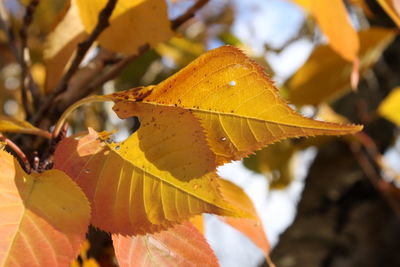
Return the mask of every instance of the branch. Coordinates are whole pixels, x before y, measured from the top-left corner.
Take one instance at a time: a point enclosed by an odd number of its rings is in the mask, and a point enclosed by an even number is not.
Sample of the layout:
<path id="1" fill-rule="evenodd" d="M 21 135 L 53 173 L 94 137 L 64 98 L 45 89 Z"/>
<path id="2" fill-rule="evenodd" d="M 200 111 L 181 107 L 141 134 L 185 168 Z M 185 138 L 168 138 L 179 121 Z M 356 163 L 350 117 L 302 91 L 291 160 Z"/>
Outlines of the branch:
<path id="1" fill-rule="evenodd" d="M 37 7 L 41 0 L 31 0 L 29 4 L 26 8 L 25 14 L 23 20 L 23 24 L 19 32 L 20 37 L 21 41 L 21 45 L 19 54 L 20 56 L 18 61 L 21 67 L 21 96 L 22 102 L 28 118 L 31 117 L 32 111 L 29 105 L 28 100 L 28 87 L 30 91 L 33 99 L 34 107 L 37 108 L 40 104 L 40 95 L 39 90 L 33 79 L 32 75 L 29 68 L 30 64 L 30 59 L 28 47 L 28 29 L 32 22 L 34 13 Z"/>
<path id="2" fill-rule="evenodd" d="M 26 172 L 30 173 L 31 169 L 31 167 L 28 159 L 22 150 L 13 142 L 12 141 L 1 134 L 0 135 L 0 141 L 2 141 L 6 143 L 19 157 L 24 164 L 24 168 Z"/>
<path id="3" fill-rule="evenodd" d="M 78 44 L 78 48 L 70 66 L 58 85 L 55 89 L 49 96 L 45 102 L 39 110 L 36 115 L 33 119 L 32 122 L 36 124 L 43 114 L 51 105 L 54 99 L 59 95 L 67 90 L 69 81 L 78 69 L 87 52 L 94 42 L 99 36 L 110 24 L 109 19 L 115 7 L 118 0 L 108 0 L 106 5 L 99 14 L 97 24 L 89 36 L 86 40 Z"/>
<path id="4" fill-rule="evenodd" d="M 8 40 L 8 44 L 17 61 L 19 61 L 20 56 L 17 47 L 15 36 L 11 26 L 9 24 L 9 18 L 8 14 L 4 5 L 4 1 L 0 1 L 0 26 L 4 31 L 6 35 Z"/>
<path id="5" fill-rule="evenodd" d="M 400 190 L 396 187 L 382 179 L 377 170 L 367 155 L 368 155 L 368 148 L 367 150 L 367 154 L 361 150 L 362 144 L 353 143 L 350 144 L 350 148 L 364 173 L 367 176 L 371 183 L 393 209 L 396 213 L 400 215 Z"/>
<path id="6" fill-rule="evenodd" d="M 208 0 L 199 0 L 183 14 L 172 21 L 171 22 L 171 26 L 174 31 L 184 23 L 193 17 L 194 17 L 195 13 L 210 1 Z"/>

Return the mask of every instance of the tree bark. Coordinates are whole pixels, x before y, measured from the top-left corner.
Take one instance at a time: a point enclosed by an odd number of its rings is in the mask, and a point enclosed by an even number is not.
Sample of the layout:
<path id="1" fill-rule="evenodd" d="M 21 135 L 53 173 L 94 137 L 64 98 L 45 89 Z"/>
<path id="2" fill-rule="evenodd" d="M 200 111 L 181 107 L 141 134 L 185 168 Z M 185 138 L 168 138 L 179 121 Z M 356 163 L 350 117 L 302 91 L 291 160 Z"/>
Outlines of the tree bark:
<path id="1" fill-rule="evenodd" d="M 338 141 L 325 147 L 321 148 L 309 172 L 298 208 L 297 214 L 293 223 L 282 235 L 279 242 L 270 255 L 277 266 L 282 267 L 302 266 L 341 267 L 355 267 L 400 266 L 400 217 L 392 207 L 366 176 L 347 145 Z M 391 89 L 400 84 L 400 40 L 398 37 L 384 54 L 382 58 L 374 68 L 373 72 L 376 83 L 365 81 L 360 84 L 360 91 L 355 94 L 351 93 L 334 105 L 335 109 L 353 121 L 360 121 L 360 104 L 364 107 L 364 111 L 374 113 L 378 105 Z M 393 142 L 395 135 L 395 129 L 393 125 L 382 119 L 377 119 L 365 124 L 365 131 L 375 142 L 380 152 L 384 152 Z"/>

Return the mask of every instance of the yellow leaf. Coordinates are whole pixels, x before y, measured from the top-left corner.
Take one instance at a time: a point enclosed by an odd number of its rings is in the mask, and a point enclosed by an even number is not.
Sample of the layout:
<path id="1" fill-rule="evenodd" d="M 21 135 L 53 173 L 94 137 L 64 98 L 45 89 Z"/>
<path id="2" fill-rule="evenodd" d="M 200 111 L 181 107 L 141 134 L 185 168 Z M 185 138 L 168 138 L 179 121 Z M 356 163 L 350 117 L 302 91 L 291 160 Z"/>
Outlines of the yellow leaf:
<path id="1" fill-rule="evenodd" d="M 22 170 L 17 161 L 11 155 L 4 151 L 0 151 L 0 208 L 2 216 L 0 218 L 0 266 L 68 266 L 79 253 L 79 249 L 85 237 L 90 217 L 90 208 L 86 197 L 77 185 L 64 173 L 58 170 L 49 170 L 39 174 L 35 173 L 28 175 Z"/>
<path id="2" fill-rule="evenodd" d="M 57 20 L 63 11 L 63 9 L 67 4 L 69 0 L 40 0 L 38 5 L 34 12 L 34 16 L 31 27 L 42 32 L 46 34 L 51 31 L 54 24 Z M 24 5 L 28 5 L 32 0 L 23 0 L 21 1 Z"/>
<path id="3" fill-rule="evenodd" d="M 56 86 L 63 74 L 65 69 L 67 68 L 74 52 L 79 42 L 83 41 L 87 36 L 81 21 L 80 20 L 77 8 L 75 5 L 71 5 L 67 12 L 59 23 L 58 23 L 56 27 L 48 36 L 45 43 L 44 55 L 46 70 L 46 79 L 45 84 L 46 92 L 50 92 Z"/>
<path id="4" fill-rule="evenodd" d="M 50 133 L 47 132 L 38 128 L 37 128 L 26 121 L 20 121 L 8 116 L 0 115 L 0 132 L 5 132 L 22 133 L 36 135 L 42 136 L 46 138 L 50 138 Z"/>
<path id="5" fill-rule="evenodd" d="M 379 114 L 386 119 L 392 122 L 398 126 L 400 126 L 400 87 L 397 87 L 382 101 L 378 109 Z"/>
<path id="6" fill-rule="evenodd" d="M 141 46 L 148 45 L 153 46 L 160 42 L 168 40 L 173 34 L 170 28 L 170 23 L 168 18 L 166 2 L 163 0 L 119 0 L 110 19 L 110 27 L 105 30 L 100 36 L 98 40 L 101 45 L 110 50 L 128 54 L 137 54 Z M 71 3 L 78 6 L 81 19 L 87 32 L 91 32 L 97 24 L 99 12 L 106 6 L 107 0 L 75 0 Z"/>
<path id="7" fill-rule="evenodd" d="M 295 0 L 296 3 L 302 6 L 313 15 L 321 29 L 328 39 L 329 43 L 333 50 L 343 57 L 346 61 L 354 62 L 357 58 L 359 47 L 359 42 L 357 34 L 350 22 L 343 0 Z"/>
<path id="8" fill-rule="evenodd" d="M 280 96 L 270 80 L 259 66 L 254 62 L 250 60 L 238 49 L 229 46 L 225 46 L 210 51 L 200 57 L 185 68 L 158 85 L 140 90 L 134 90 L 126 91 L 107 96 L 117 102 L 122 101 L 141 101 L 156 106 L 170 106 L 185 109 L 199 119 L 206 133 L 208 142 L 212 150 L 216 155 L 218 164 L 242 158 L 267 145 L 287 138 L 304 136 L 327 135 L 339 135 L 353 133 L 361 130 L 362 126 L 332 124 L 306 118 L 292 110 Z M 124 110 L 120 108 L 115 112 L 122 117 L 126 117 Z"/>
<path id="9" fill-rule="evenodd" d="M 82 187 L 92 204 L 93 214 L 92 223 L 96 226 L 107 231 L 133 235 L 158 231 L 170 226 L 175 223 L 184 221 L 195 215 L 205 212 L 231 216 L 252 216 L 244 212 L 239 211 L 221 199 L 216 182 L 217 175 L 206 170 L 215 169 L 214 156 L 207 149 L 202 131 L 195 119 L 189 116 L 187 111 L 164 107 L 156 109 L 148 105 L 138 103 L 137 108 L 138 114 L 144 112 L 149 115 L 142 118 L 140 130 L 123 142 L 109 144 L 99 140 L 99 135 L 92 130 L 89 135 L 79 140 L 72 138 L 64 139 L 57 148 L 55 155 L 55 168 L 63 170 L 69 175 Z M 192 139 L 186 137 L 189 133 Z"/>
<path id="10" fill-rule="evenodd" d="M 400 26 L 400 2 L 397 0 L 377 0 L 377 1 L 385 11 L 391 18 L 396 24 L 399 28 Z"/>
<path id="11" fill-rule="evenodd" d="M 350 87 L 350 78 L 352 71 L 352 64 L 346 61 L 339 56 L 328 46 L 319 46 L 313 52 L 307 61 L 286 84 L 289 91 L 289 101 L 294 104 L 299 105 L 316 105 L 322 102 L 332 100 L 349 91 Z M 396 36 L 394 31 L 381 28 L 371 28 L 358 34 L 361 42 L 360 57 L 360 73 L 362 74 L 376 62 L 384 50 Z"/>

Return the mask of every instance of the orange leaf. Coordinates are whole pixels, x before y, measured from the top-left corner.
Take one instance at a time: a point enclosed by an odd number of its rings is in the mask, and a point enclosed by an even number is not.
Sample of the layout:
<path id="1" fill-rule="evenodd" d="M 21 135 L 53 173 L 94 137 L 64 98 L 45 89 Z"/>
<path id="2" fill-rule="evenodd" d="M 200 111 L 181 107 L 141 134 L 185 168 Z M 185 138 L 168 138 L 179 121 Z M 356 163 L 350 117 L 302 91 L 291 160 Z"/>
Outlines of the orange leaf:
<path id="1" fill-rule="evenodd" d="M 209 145 L 217 157 L 217 163 L 220 164 L 242 158 L 267 145 L 287 138 L 304 136 L 327 135 L 339 135 L 353 133 L 361 130 L 362 126 L 332 124 L 306 118 L 292 110 L 280 96 L 270 80 L 258 64 L 248 59 L 240 50 L 230 46 L 225 46 L 210 51 L 198 58 L 189 65 L 157 86 L 153 86 L 138 90 L 134 89 L 106 96 L 117 102 L 124 101 L 123 103 L 139 101 L 156 106 L 170 106 L 185 109 L 199 119 L 205 131 Z M 116 113 L 123 118 L 129 116 L 129 111 L 126 104 L 124 108 L 115 109 Z"/>
<path id="2" fill-rule="evenodd" d="M 385 11 L 391 18 L 396 24 L 400 29 L 400 2 L 397 0 L 377 0 L 377 1 Z"/>
<path id="3" fill-rule="evenodd" d="M 85 234 L 89 223 L 90 209 L 86 198 L 78 186 L 66 175 L 62 172 L 57 170 L 50 170 L 39 174 L 35 173 L 28 175 L 22 170 L 17 161 L 11 155 L 4 151 L 0 151 L 0 208 L 2 216 L 0 218 L 0 266 L 68 266 L 78 254 L 81 245 L 85 238 Z"/>
<path id="4" fill-rule="evenodd" d="M 212 250 L 209 246 L 205 239 L 197 230 L 194 226 L 186 222 L 169 230 L 150 235 L 131 237 L 114 234 L 112 237 L 114 245 L 116 257 L 121 267 L 152 267 L 187 266 L 219 266 L 218 261 Z"/>
<path id="5" fill-rule="evenodd" d="M 293 0 L 298 4 L 302 6 L 314 16 L 323 33 L 327 36 L 329 43 L 333 50 L 339 54 L 348 61 L 352 62 L 356 61 L 359 48 L 359 42 L 356 31 L 351 24 L 343 0 Z"/>
<path id="6" fill-rule="evenodd" d="M 338 55 L 327 45 L 317 46 L 305 64 L 288 80 L 286 85 L 289 90 L 289 101 L 294 104 L 299 105 L 316 105 L 322 102 L 332 100 L 342 95 L 350 89 L 350 79 L 352 71 L 352 65 Z M 395 31 L 383 28 L 373 27 L 367 30 L 358 32 L 361 43 L 360 56 L 360 72 L 362 76 L 366 71 L 375 64 L 380 57 L 382 53 L 395 37 Z"/>
<path id="7" fill-rule="evenodd" d="M 54 30 L 47 36 L 45 44 L 44 55 L 46 70 L 45 88 L 47 93 L 54 89 L 64 73 L 64 71 L 69 65 L 69 63 L 77 47 L 78 43 L 82 42 L 88 35 L 84 30 L 84 28 L 80 20 L 77 7 L 73 5 L 71 5 L 66 12 L 62 19 L 58 23 Z"/>
<path id="8" fill-rule="evenodd" d="M 212 166 L 213 162 L 207 163 L 208 159 L 201 158 L 203 146 L 197 146 L 201 142 L 201 135 L 196 135 L 193 139 L 181 138 L 190 127 L 190 117 L 173 113 L 173 109 L 164 106 L 165 117 L 150 116 L 142 122 L 140 130 L 123 142 L 110 144 L 101 141 L 99 135 L 92 130 L 88 135 L 79 140 L 72 138 L 66 138 L 59 144 L 55 153 L 55 168 L 65 171 L 69 175 L 82 187 L 92 204 L 93 213 L 92 222 L 96 226 L 109 232 L 133 235 L 154 232 L 171 226 L 176 223 L 184 221 L 195 215 L 205 212 L 231 216 L 249 216 L 246 212 L 242 212 L 222 200 L 218 191 L 217 175 L 213 173 L 205 173 L 207 165 Z M 148 127 L 153 127 L 153 123 L 159 125 L 160 131 L 149 132 Z M 180 126 L 176 128 L 165 128 L 165 124 L 171 124 L 172 120 Z M 199 166 L 194 166 L 195 161 L 190 162 L 193 156 L 198 157 Z M 177 144 L 180 139 L 183 144 Z M 169 144 L 176 144 L 175 148 Z M 194 168 L 188 169 L 192 164 Z M 172 114 L 167 111 L 172 109 Z"/>
<path id="9" fill-rule="evenodd" d="M 270 257 L 269 256 L 270 246 L 262 225 L 262 221 L 257 214 L 252 202 L 244 191 L 239 187 L 229 181 L 220 178 L 219 182 L 221 186 L 220 189 L 222 195 L 224 199 L 234 205 L 239 207 L 243 210 L 245 210 L 254 215 L 255 219 L 238 218 L 226 217 L 218 217 L 223 221 L 236 229 L 241 232 L 254 242 L 263 252 L 266 258 Z"/>

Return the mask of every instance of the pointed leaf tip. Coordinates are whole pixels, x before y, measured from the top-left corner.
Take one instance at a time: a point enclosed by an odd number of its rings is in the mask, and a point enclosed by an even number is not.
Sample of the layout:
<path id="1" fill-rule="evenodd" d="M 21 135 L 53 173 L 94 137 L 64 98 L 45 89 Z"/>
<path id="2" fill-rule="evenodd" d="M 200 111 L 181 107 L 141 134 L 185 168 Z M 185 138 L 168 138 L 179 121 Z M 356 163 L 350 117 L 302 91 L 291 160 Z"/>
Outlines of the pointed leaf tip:
<path id="1" fill-rule="evenodd" d="M 302 116 L 289 107 L 286 101 L 282 99 L 271 81 L 259 65 L 245 56 L 240 50 L 231 46 L 224 46 L 205 53 L 186 67 L 171 77 L 150 89 L 131 90 L 107 96 L 117 102 L 124 100 L 124 107 L 115 109 L 116 113 L 121 117 L 127 117 L 132 114 L 129 110 L 129 101 L 133 106 L 136 101 L 157 107 L 168 106 L 187 110 L 199 120 L 206 134 L 208 143 L 211 149 L 216 155 L 216 160 L 218 164 L 240 159 L 267 145 L 287 138 L 323 135 L 341 135 L 354 133 L 360 130 L 360 126 L 348 125 L 342 125 L 313 120 Z M 142 97 L 137 99 L 138 91 Z"/>

